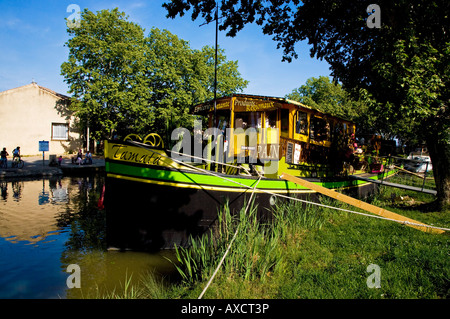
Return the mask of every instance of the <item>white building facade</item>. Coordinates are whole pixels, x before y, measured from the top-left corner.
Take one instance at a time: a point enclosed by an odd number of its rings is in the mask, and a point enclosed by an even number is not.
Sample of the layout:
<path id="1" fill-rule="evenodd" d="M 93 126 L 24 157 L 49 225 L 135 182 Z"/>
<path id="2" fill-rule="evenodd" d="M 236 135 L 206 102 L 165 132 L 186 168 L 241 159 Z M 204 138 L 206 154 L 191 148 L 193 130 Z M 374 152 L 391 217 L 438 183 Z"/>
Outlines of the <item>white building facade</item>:
<path id="1" fill-rule="evenodd" d="M 49 141 L 49 149 L 48 154 L 52 154 L 61 155 L 76 152 L 82 145 L 82 140 L 74 125 L 75 118 L 72 113 L 68 110 L 69 97 L 40 86 L 33 82 L 31 84 L 0 92 L 0 149 L 6 148 L 7 152 L 12 156 L 12 151 L 20 145 L 21 155 L 34 155 L 43 154 L 39 150 L 39 141 Z"/>

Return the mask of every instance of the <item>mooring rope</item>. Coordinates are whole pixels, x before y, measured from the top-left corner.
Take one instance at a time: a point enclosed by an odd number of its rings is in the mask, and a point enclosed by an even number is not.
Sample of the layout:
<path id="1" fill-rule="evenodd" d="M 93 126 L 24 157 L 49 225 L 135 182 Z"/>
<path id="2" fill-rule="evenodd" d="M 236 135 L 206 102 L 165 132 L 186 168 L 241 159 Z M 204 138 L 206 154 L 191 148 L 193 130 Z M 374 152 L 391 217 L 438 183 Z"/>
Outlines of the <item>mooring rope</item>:
<path id="1" fill-rule="evenodd" d="M 214 160 L 206 159 L 199 157 L 171 150 L 171 153 L 173 153 L 177 154 L 181 156 L 188 156 L 194 159 L 199 159 L 204 161 L 207 162 L 213 163 L 230 167 L 239 169 L 243 169 L 247 174 L 251 175 L 251 173 L 246 168 L 242 166 L 238 166 L 226 163 L 220 162 Z M 174 160 L 173 158 L 170 159 Z"/>
<path id="2" fill-rule="evenodd" d="M 239 229 L 239 224 L 230 242 L 226 250 L 219 263 L 210 279 L 200 295 L 199 295 L 198 299 L 202 299 L 203 296 L 206 291 L 209 287 L 223 263 L 226 257 L 230 250 L 233 243 L 237 236 Z M 261 177 L 260 176 L 257 182 L 253 188 L 250 198 L 248 202 L 245 210 L 244 215 L 246 215 L 251 204 L 252 198 L 258 184 L 261 179 Z"/>
<path id="3" fill-rule="evenodd" d="M 364 213 L 336 207 L 314 202 L 301 199 L 271 192 L 263 189 L 259 189 L 259 191 L 267 194 L 284 198 L 305 203 L 318 206 L 346 212 L 360 215 L 375 218 L 396 222 L 401 224 L 418 226 L 442 230 L 446 231 L 450 231 L 450 229 L 441 227 L 433 226 L 425 224 L 420 224 L 414 223 L 407 221 L 401 221 L 385 217 L 374 215 Z M 207 170 L 197 167 L 188 164 L 157 152 L 143 146 L 138 145 L 141 143 L 136 143 L 137 146 L 142 147 L 146 149 L 163 157 L 165 157 L 177 163 L 216 177 L 220 178 L 239 185 L 252 190 L 252 187 L 233 180 L 219 175 Z"/>

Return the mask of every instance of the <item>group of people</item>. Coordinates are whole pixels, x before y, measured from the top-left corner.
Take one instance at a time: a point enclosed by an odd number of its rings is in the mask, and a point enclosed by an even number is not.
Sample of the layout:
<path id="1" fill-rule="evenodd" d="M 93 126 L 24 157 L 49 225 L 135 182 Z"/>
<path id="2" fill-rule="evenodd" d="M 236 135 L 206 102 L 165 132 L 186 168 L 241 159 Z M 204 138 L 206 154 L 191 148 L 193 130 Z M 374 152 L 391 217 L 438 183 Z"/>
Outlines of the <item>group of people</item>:
<path id="1" fill-rule="evenodd" d="M 81 149 L 80 149 L 77 154 L 76 156 L 72 157 L 72 163 L 74 164 L 83 165 L 87 165 L 92 164 L 92 155 L 89 150 L 86 152 L 84 160 L 83 159 L 83 154 Z"/>
<path id="2" fill-rule="evenodd" d="M 6 150 L 6 147 L 3 147 L 3 149 L 0 153 L 0 160 L 3 167 L 6 167 L 7 160 L 7 156 L 9 156 L 9 154 Z M 20 148 L 18 145 L 13 151 L 13 162 L 17 157 L 20 161 L 21 158 L 20 153 Z"/>
<path id="3" fill-rule="evenodd" d="M 80 149 L 75 157 L 72 157 L 72 162 L 73 164 L 84 165 L 92 164 L 92 155 L 89 150 L 86 153 L 83 160 L 83 154 L 81 149 Z M 0 162 L 2 167 L 6 167 L 7 162 L 7 158 L 9 154 L 6 149 L 6 147 L 3 147 L 2 151 L 0 153 Z M 20 148 L 19 146 L 14 149 L 12 153 L 13 157 L 13 162 L 17 157 L 20 161 L 21 157 L 20 152 Z M 62 160 L 62 156 L 59 156 L 57 165 L 61 167 Z"/>

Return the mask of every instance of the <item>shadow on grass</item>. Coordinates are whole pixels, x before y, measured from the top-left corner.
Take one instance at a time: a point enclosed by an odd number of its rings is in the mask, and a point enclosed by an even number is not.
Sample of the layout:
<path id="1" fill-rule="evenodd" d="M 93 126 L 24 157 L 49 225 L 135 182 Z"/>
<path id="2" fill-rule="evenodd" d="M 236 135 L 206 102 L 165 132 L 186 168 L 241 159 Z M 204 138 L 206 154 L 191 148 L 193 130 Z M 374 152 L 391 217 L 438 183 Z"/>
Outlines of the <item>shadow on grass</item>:
<path id="1" fill-rule="evenodd" d="M 394 203 L 388 206 L 390 206 L 395 208 L 399 208 L 405 211 L 419 211 L 423 213 L 439 212 L 441 210 L 439 206 L 438 200 L 434 200 L 434 201 L 426 203 L 426 202 L 417 201 L 411 202 L 413 201 L 407 201 L 398 203 Z"/>

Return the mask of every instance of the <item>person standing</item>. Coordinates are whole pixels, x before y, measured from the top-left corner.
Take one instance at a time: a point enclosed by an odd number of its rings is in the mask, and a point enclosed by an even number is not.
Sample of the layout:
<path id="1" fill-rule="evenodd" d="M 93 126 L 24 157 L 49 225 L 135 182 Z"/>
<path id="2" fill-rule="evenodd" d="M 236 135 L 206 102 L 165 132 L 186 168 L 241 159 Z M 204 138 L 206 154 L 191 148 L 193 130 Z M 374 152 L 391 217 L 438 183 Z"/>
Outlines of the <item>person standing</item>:
<path id="1" fill-rule="evenodd" d="M 6 168 L 7 166 L 7 156 L 9 156 L 8 151 L 7 153 L 5 146 L 2 151 L 0 153 L 0 159 L 2 166 Z"/>

